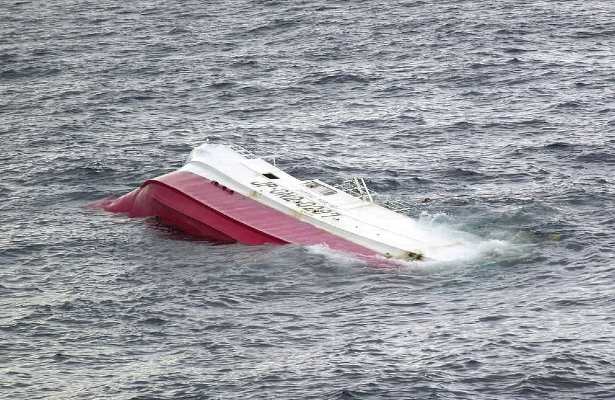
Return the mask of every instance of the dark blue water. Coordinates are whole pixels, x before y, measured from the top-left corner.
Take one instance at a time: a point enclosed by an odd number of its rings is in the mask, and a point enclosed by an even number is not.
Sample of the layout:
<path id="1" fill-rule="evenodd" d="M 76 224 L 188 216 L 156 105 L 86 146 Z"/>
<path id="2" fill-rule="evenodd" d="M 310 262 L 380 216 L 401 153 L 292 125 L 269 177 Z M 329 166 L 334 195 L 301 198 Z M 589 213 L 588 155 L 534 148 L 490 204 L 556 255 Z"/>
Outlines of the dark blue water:
<path id="1" fill-rule="evenodd" d="M 615 399 L 615 3 L 607 0 L 574 1 L 329 1 L 36 2 L 11 0 L 0 3 L 0 399 Z M 239 144 L 281 157 L 281 165 L 296 176 L 333 182 L 347 175 L 363 174 L 378 192 L 414 201 L 413 216 L 447 231 L 459 230 L 479 237 L 468 257 L 446 264 L 420 264 L 384 271 L 318 248 L 219 246 L 193 240 L 153 222 L 119 217 L 85 207 L 94 200 L 126 193 L 144 180 L 180 167 L 191 149 L 208 138 Z"/>

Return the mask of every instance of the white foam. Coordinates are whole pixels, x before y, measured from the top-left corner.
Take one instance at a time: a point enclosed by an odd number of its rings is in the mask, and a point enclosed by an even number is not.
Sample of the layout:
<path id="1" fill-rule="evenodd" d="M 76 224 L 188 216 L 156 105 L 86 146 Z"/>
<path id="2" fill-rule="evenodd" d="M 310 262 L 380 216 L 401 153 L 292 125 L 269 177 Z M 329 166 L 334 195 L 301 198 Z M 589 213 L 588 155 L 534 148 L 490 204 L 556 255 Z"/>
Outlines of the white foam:
<path id="1" fill-rule="evenodd" d="M 515 252 L 515 247 L 510 241 L 499 239 L 495 239 L 483 238 L 473 234 L 460 230 L 454 220 L 448 215 L 443 213 L 433 214 L 423 213 L 418 220 L 418 227 L 426 232 L 426 236 L 439 238 L 439 242 L 445 242 L 450 244 L 438 247 L 432 247 L 430 250 L 430 259 L 425 261 L 424 264 L 432 266 L 439 265 L 461 265 L 488 259 L 492 259 L 510 255 Z"/>

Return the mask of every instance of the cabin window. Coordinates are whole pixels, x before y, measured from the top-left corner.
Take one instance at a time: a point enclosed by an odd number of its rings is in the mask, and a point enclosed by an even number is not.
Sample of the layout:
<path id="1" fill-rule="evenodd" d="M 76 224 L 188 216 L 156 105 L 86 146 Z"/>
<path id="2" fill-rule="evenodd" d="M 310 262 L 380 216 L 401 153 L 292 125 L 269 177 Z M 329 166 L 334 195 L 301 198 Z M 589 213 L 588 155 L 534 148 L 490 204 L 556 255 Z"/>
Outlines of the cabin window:
<path id="1" fill-rule="evenodd" d="M 272 173 L 265 173 L 262 175 L 270 179 L 278 179 L 280 178 Z"/>

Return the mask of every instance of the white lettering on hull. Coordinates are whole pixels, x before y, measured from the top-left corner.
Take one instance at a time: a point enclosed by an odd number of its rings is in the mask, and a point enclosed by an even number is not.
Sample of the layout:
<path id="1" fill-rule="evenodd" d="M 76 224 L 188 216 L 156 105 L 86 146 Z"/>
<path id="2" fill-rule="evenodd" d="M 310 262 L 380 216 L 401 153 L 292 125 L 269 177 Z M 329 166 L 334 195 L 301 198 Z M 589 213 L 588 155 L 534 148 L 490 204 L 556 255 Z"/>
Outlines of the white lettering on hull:
<path id="1" fill-rule="evenodd" d="M 260 188 L 269 188 L 269 193 L 287 202 L 295 204 L 296 206 L 305 211 L 322 217 L 339 217 L 341 214 L 323 205 L 308 199 L 307 198 L 288 189 L 284 188 L 273 182 L 261 182 L 255 181 L 250 183 L 254 186 Z"/>

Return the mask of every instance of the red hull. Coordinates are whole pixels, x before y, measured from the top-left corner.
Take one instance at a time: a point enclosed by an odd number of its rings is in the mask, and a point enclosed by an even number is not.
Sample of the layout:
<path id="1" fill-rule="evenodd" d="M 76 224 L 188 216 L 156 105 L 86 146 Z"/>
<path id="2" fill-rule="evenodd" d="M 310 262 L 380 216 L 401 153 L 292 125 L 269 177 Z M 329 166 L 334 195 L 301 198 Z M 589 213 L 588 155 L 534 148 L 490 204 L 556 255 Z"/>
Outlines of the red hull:
<path id="1" fill-rule="evenodd" d="M 273 209 L 200 176 L 186 171 L 177 171 L 146 182 L 139 188 L 104 206 L 106 211 L 125 213 L 133 217 L 157 216 L 163 223 L 176 227 L 186 233 L 195 236 L 222 243 L 238 242 L 252 245 L 293 243 L 303 245 L 323 244 L 333 249 L 365 256 L 376 256 L 376 252 Z"/>

